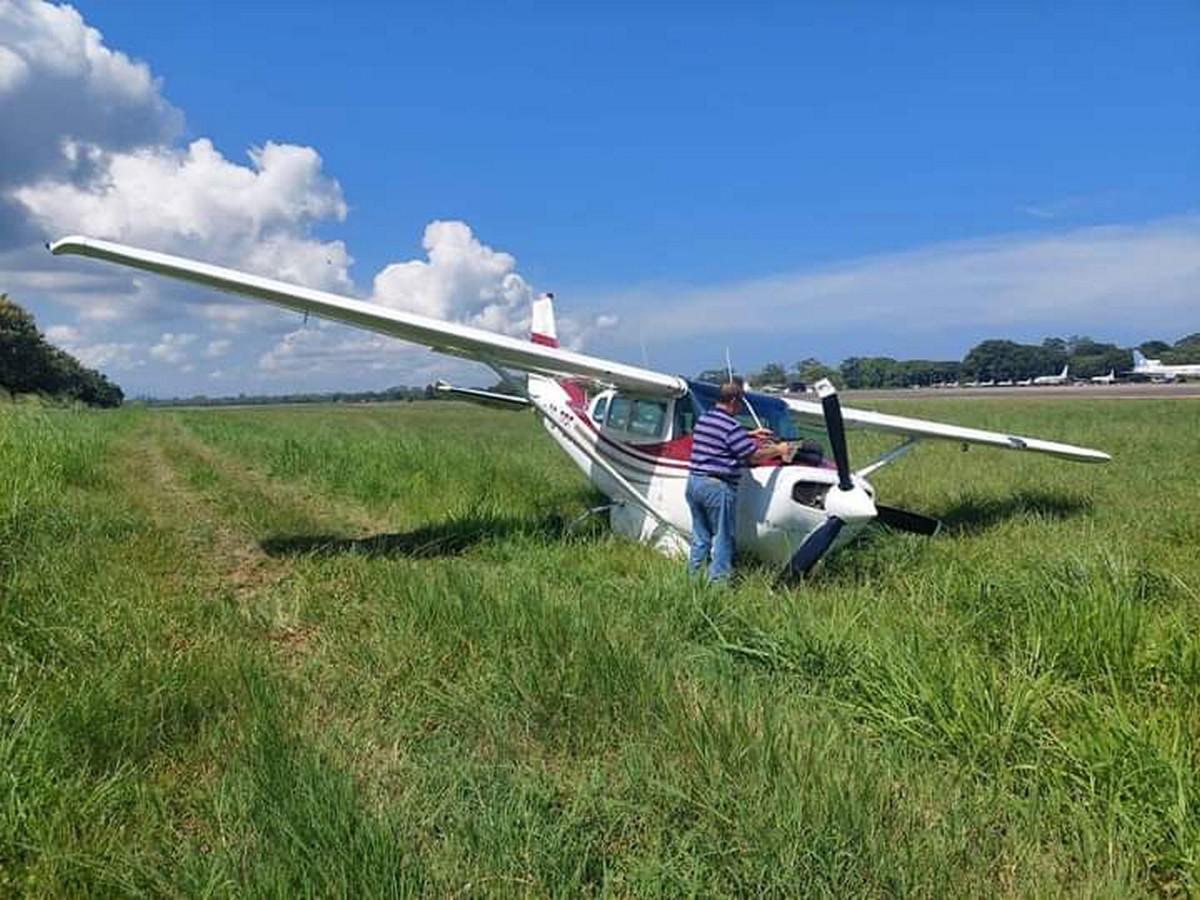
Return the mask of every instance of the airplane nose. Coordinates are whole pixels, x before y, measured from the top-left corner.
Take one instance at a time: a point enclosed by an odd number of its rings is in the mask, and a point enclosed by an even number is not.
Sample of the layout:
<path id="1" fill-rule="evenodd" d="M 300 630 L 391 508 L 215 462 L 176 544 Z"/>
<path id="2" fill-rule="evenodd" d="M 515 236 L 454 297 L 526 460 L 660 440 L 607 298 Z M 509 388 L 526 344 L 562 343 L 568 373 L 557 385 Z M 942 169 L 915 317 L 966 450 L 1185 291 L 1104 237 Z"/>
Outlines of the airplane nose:
<path id="1" fill-rule="evenodd" d="M 847 523 L 865 523 L 875 518 L 878 514 L 874 501 L 864 488 L 856 485 L 848 490 L 842 490 L 836 486 L 826 495 L 824 507 L 827 514 L 838 518 Z"/>

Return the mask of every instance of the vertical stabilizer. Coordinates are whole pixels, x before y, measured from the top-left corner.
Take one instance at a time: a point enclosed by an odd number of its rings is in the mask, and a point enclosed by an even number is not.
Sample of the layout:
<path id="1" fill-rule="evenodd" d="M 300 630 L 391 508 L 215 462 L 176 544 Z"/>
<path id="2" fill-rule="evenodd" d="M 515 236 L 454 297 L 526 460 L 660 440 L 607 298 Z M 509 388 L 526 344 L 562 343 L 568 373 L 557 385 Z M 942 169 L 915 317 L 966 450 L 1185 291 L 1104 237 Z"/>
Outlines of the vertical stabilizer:
<path id="1" fill-rule="evenodd" d="M 544 346 L 555 347 L 559 346 L 557 335 L 553 302 L 553 293 L 543 293 L 532 303 L 531 341 Z"/>

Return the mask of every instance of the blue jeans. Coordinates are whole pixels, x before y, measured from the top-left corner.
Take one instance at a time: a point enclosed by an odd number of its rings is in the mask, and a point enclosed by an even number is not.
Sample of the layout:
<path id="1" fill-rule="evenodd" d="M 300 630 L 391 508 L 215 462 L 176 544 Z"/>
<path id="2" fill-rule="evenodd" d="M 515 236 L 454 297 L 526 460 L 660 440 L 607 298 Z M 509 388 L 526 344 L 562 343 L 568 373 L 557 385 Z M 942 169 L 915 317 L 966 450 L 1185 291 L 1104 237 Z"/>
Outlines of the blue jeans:
<path id="1" fill-rule="evenodd" d="M 737 486 L 710 476 L 689 474 L 685 496 L 692 515 L 692 536 L 688 567 L 689 573 L 697 573 L 711 557 L 708 575 L 710 581 L 721 581 L 727 579 L 731 572 L 735 543 Z"/>

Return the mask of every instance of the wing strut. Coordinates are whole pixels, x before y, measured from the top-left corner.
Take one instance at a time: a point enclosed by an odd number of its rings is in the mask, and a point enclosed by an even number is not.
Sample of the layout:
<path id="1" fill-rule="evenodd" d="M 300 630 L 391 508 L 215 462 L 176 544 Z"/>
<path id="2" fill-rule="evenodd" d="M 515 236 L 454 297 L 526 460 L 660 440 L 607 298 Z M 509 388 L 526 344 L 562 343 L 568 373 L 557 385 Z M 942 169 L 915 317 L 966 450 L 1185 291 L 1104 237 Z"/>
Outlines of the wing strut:
<path id="1" fill-rule="evenodd" d="M 543 406 L 537 398 L 530 397 L 531 403 L 544 420 L 561 432 L 567 439 L 614 480 L 617 485 L 632 499 L 634 503 L 662 525 L 682 536 L 686 539 L 690 539 L 690 535 L 680 529 L 663 513 L 659 510 L 610 464 L 585 443 L 579 440 Z"/>

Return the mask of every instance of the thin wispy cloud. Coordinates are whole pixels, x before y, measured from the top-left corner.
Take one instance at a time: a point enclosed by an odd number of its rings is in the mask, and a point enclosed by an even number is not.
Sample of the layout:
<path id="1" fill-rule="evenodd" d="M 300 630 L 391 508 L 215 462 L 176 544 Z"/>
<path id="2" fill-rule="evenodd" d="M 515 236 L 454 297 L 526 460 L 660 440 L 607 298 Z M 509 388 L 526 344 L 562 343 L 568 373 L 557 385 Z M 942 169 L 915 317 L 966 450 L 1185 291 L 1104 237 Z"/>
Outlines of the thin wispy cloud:
<path id="1" fill-rule="evenodd" d="M 1014 328 L 1058 327 L 1065 321 L 1097 331 L 1174 333 L 1200 327 L 1200 217 L 1183 217 L 1135 225 L 1080 228 L 1054 234 L 1018 235 L 938 244 L 910 251 L 864 257 L 812 269 L 714 286 L 637 289 L 600 300 L 620 311 L 625 325 L 676 340 L 704 339 L 727 334 L 822 336 L 846 334 L 865 324 L 885 334 L 918 336 L 934 330 L 991 328 L 999 334 Z"/>

